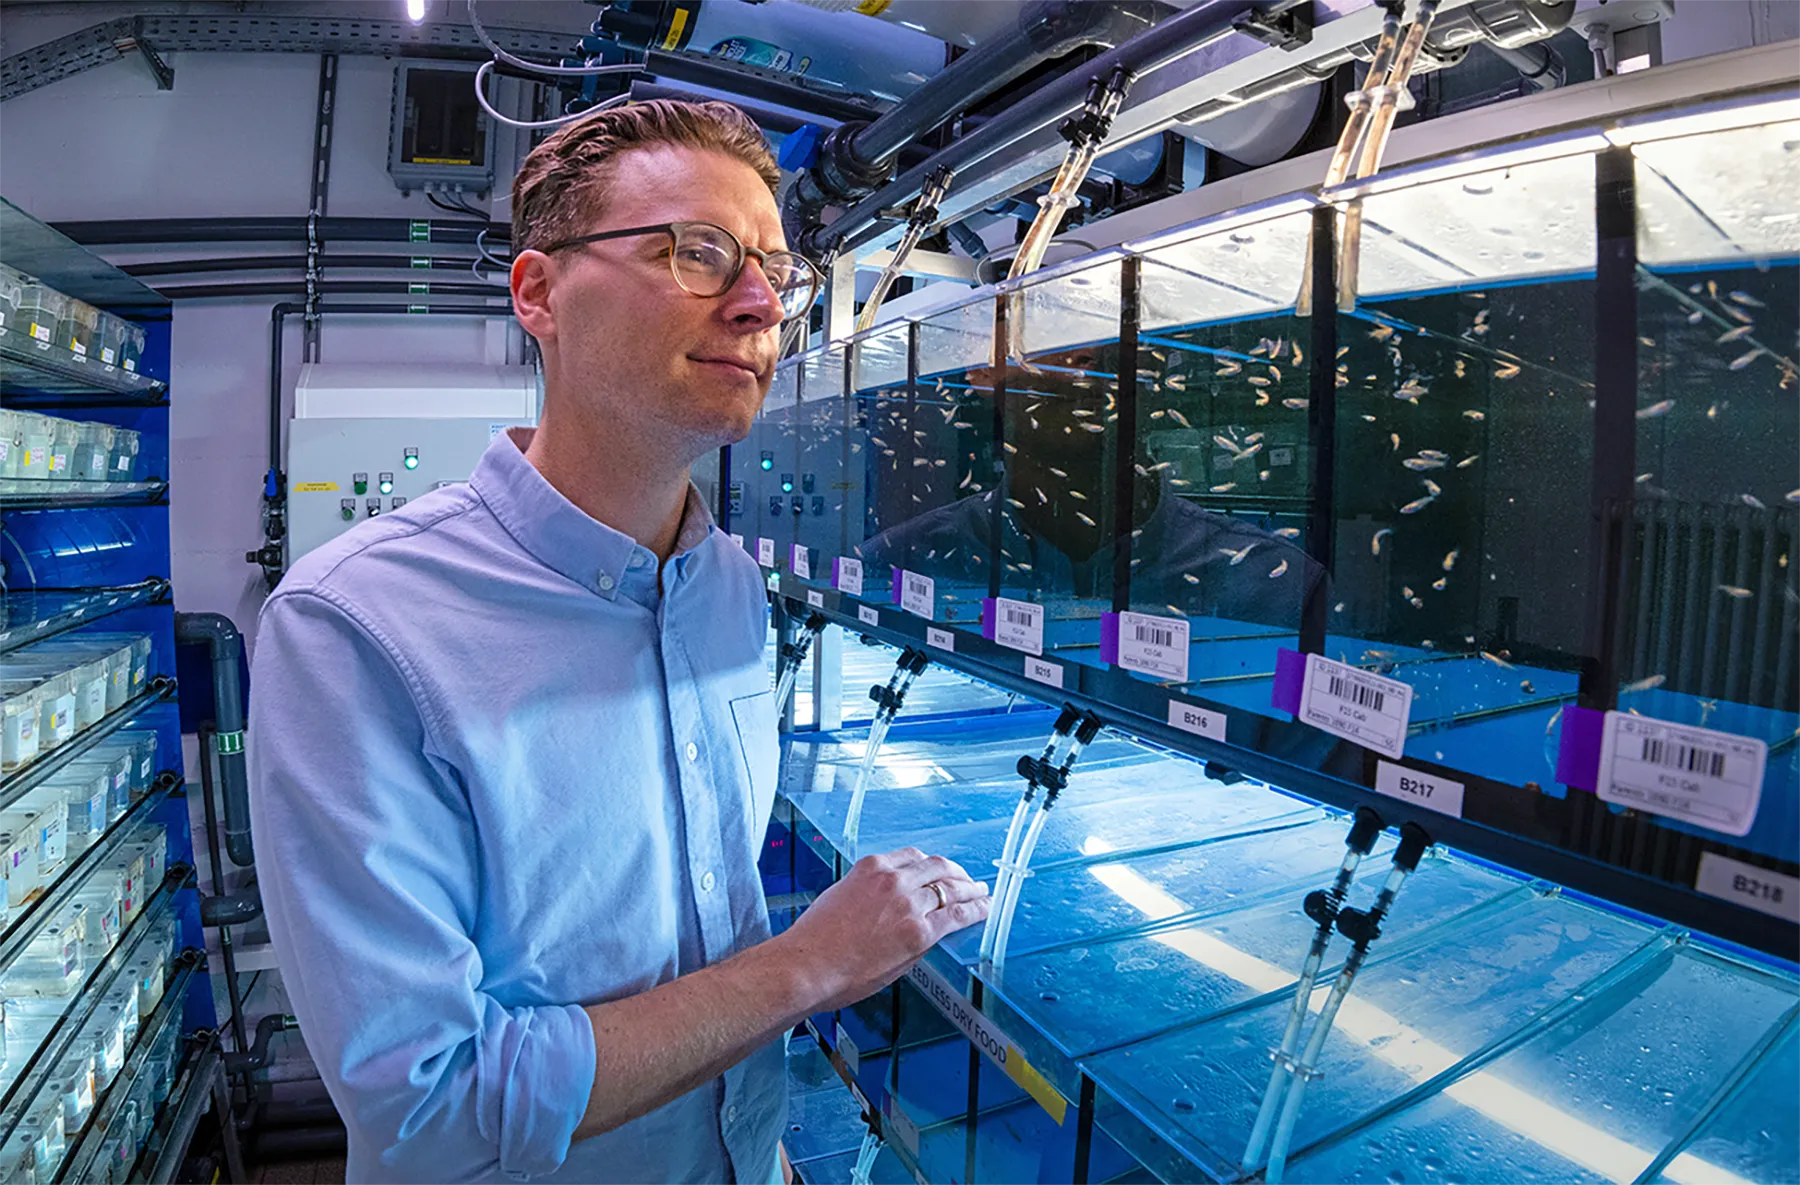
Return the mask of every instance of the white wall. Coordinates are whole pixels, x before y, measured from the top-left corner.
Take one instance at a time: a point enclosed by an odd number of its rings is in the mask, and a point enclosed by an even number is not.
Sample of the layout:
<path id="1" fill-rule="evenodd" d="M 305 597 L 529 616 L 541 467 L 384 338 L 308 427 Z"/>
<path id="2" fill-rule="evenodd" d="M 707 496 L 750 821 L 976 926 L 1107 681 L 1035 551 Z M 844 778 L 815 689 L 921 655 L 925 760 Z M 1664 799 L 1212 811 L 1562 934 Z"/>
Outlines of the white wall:
<path id="1" fill-rule="evenodd" d="M 307 208 L 320 58 L 305 54 L 174 53 L 166 56 L 176 75 L 173 91 L 157 91 L 146 64 L 134 57 L 100 66 L 0 104 L 0 195 L 42 220 L 305 215 Z M 270 309 L 276 297 L 179 302 L 174 311 L 171 387 L 173 578 L 178 609 L 225 613 L 250 637 L 264 593 L 260 571 L 243 557 L 261 545 L 260 494 L 265 473 Z M 328 214 L 355 217 L 443 217 L 419 194 L 403 198 L 386 173 L 393 61 L 379 56 L 340 57 Z M 509 323 L 468 318 L 330 318 L 323 324 L 321 360 L 333 362 L 422 360 L 495 364 L 520 361 L 517 331 Z M 6 54 L 111 18 L 124 6 L 90 3 L 44 11 L 8 7 L 4 23 Z M 119 263 L 165 254 L 184 259 L 217 254 L 300 253 L 301 245 L 195 244 L 161 252 L 106 252 Z M 495 160 L 501 221 L 509 215 L 504 198 L 522 142 L 503 128 Z M 301 327 L 290 317 L 284 343 L 284 387 L 290 394 L 301 360 Z M 265 274 L 215 273 L 154 283 L 210 283 L 264 278 Z M 496 105 L 513 112 L 524 101 L 515 84 L 502 79 Z M 345 250 L 392 250 L 366 243 Z"/>

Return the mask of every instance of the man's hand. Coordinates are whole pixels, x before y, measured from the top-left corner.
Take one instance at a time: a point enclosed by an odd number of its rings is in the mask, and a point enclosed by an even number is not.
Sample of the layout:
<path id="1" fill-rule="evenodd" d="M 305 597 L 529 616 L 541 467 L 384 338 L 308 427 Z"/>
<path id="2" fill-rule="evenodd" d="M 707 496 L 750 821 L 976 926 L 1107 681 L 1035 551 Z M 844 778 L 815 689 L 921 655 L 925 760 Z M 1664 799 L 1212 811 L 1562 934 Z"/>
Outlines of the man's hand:
<path id="1" fill-rule="evenodd" d="M 972 881 L 962 867 L 952 861 L 907 848 L 859 860 L 844 878 L 814 900 L 793 925 L 777 939 L 804 970 L 820 1001 L 812 1011 L 823 1011 L 855 1003 L 892 983 L 944 936 L 986 919 L 991 905 L 986 885 Z"/>

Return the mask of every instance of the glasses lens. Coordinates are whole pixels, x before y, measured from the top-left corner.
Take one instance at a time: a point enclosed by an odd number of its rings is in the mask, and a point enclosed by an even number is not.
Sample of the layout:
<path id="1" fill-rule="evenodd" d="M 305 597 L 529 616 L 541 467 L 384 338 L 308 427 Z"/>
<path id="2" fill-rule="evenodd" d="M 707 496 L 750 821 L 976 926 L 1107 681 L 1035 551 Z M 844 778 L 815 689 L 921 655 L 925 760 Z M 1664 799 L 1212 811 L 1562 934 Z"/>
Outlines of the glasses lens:
<path id="1" fill-rule="evenodd" d="M 674 266 L 677 278 L 684 289 L 695 295 L 709 297 L 721 295 L 730 287 L 741 260 L 739 243 L 721 228 L 701 224 L 685 224 L 675 232 Z"/>
<path id="2" fill-rule="evenodd" d="M 776 252 L 768 256 L 764 264 L 765 274 L 781 300 L 785 316 L 794 317 L 808 311 L 813 299 L 815 287 L 815 273 L 809 262 L 802 256 L 787 252 Z"/>

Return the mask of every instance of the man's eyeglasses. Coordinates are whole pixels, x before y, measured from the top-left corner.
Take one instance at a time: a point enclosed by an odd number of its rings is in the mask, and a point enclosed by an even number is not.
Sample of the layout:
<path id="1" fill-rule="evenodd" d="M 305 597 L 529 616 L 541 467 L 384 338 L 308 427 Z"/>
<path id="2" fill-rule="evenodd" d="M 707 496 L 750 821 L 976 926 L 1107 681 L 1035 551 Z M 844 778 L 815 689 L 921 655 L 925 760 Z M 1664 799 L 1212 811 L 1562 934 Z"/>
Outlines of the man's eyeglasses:
<path id="1" fill-rule="evenodd" d="M 675 280 L 683 290 L 700 297 L 718 297 L 729 291 L 740 277 L 746 258 L 755 258 L 781 302 L 784 321 L 807 313 L 812 304 L 822 276 L 816 267 L 802 255 L 788 251 L 765 252 L 745 246 L 731 231 L 707 222 L 677 222 L 606 231 L 565 240 L 542 249 L 548 253 L 575 246 L 618 238 L 665 233 L 671 242 L 670 265 Z"/>

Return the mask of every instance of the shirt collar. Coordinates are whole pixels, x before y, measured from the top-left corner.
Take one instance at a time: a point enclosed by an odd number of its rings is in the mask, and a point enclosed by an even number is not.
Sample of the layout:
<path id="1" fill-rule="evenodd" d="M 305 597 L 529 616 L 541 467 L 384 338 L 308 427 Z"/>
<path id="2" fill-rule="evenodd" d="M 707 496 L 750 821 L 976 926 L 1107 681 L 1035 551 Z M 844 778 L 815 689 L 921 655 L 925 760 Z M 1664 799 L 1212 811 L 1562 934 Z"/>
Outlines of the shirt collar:
<path id="1" fill-rule="evenodd" d="M 535 429 L 513 428 L 495 437 L 482 456 L 469 483 L 508 533 L 539 561 L 578 584 L 610 600 L 616 597 L 629 572 L 655 568 L 642 560 L 655 558 L 631 537 L 595 519 L 569 501 L 524 456 Z M 689 482 L 673 559 L 680 561 L 709 538 L 714 529 L 713 519 L 697 489 Z M 636 570 L 631 567 L 635 552 L 644 552 Z"/>

